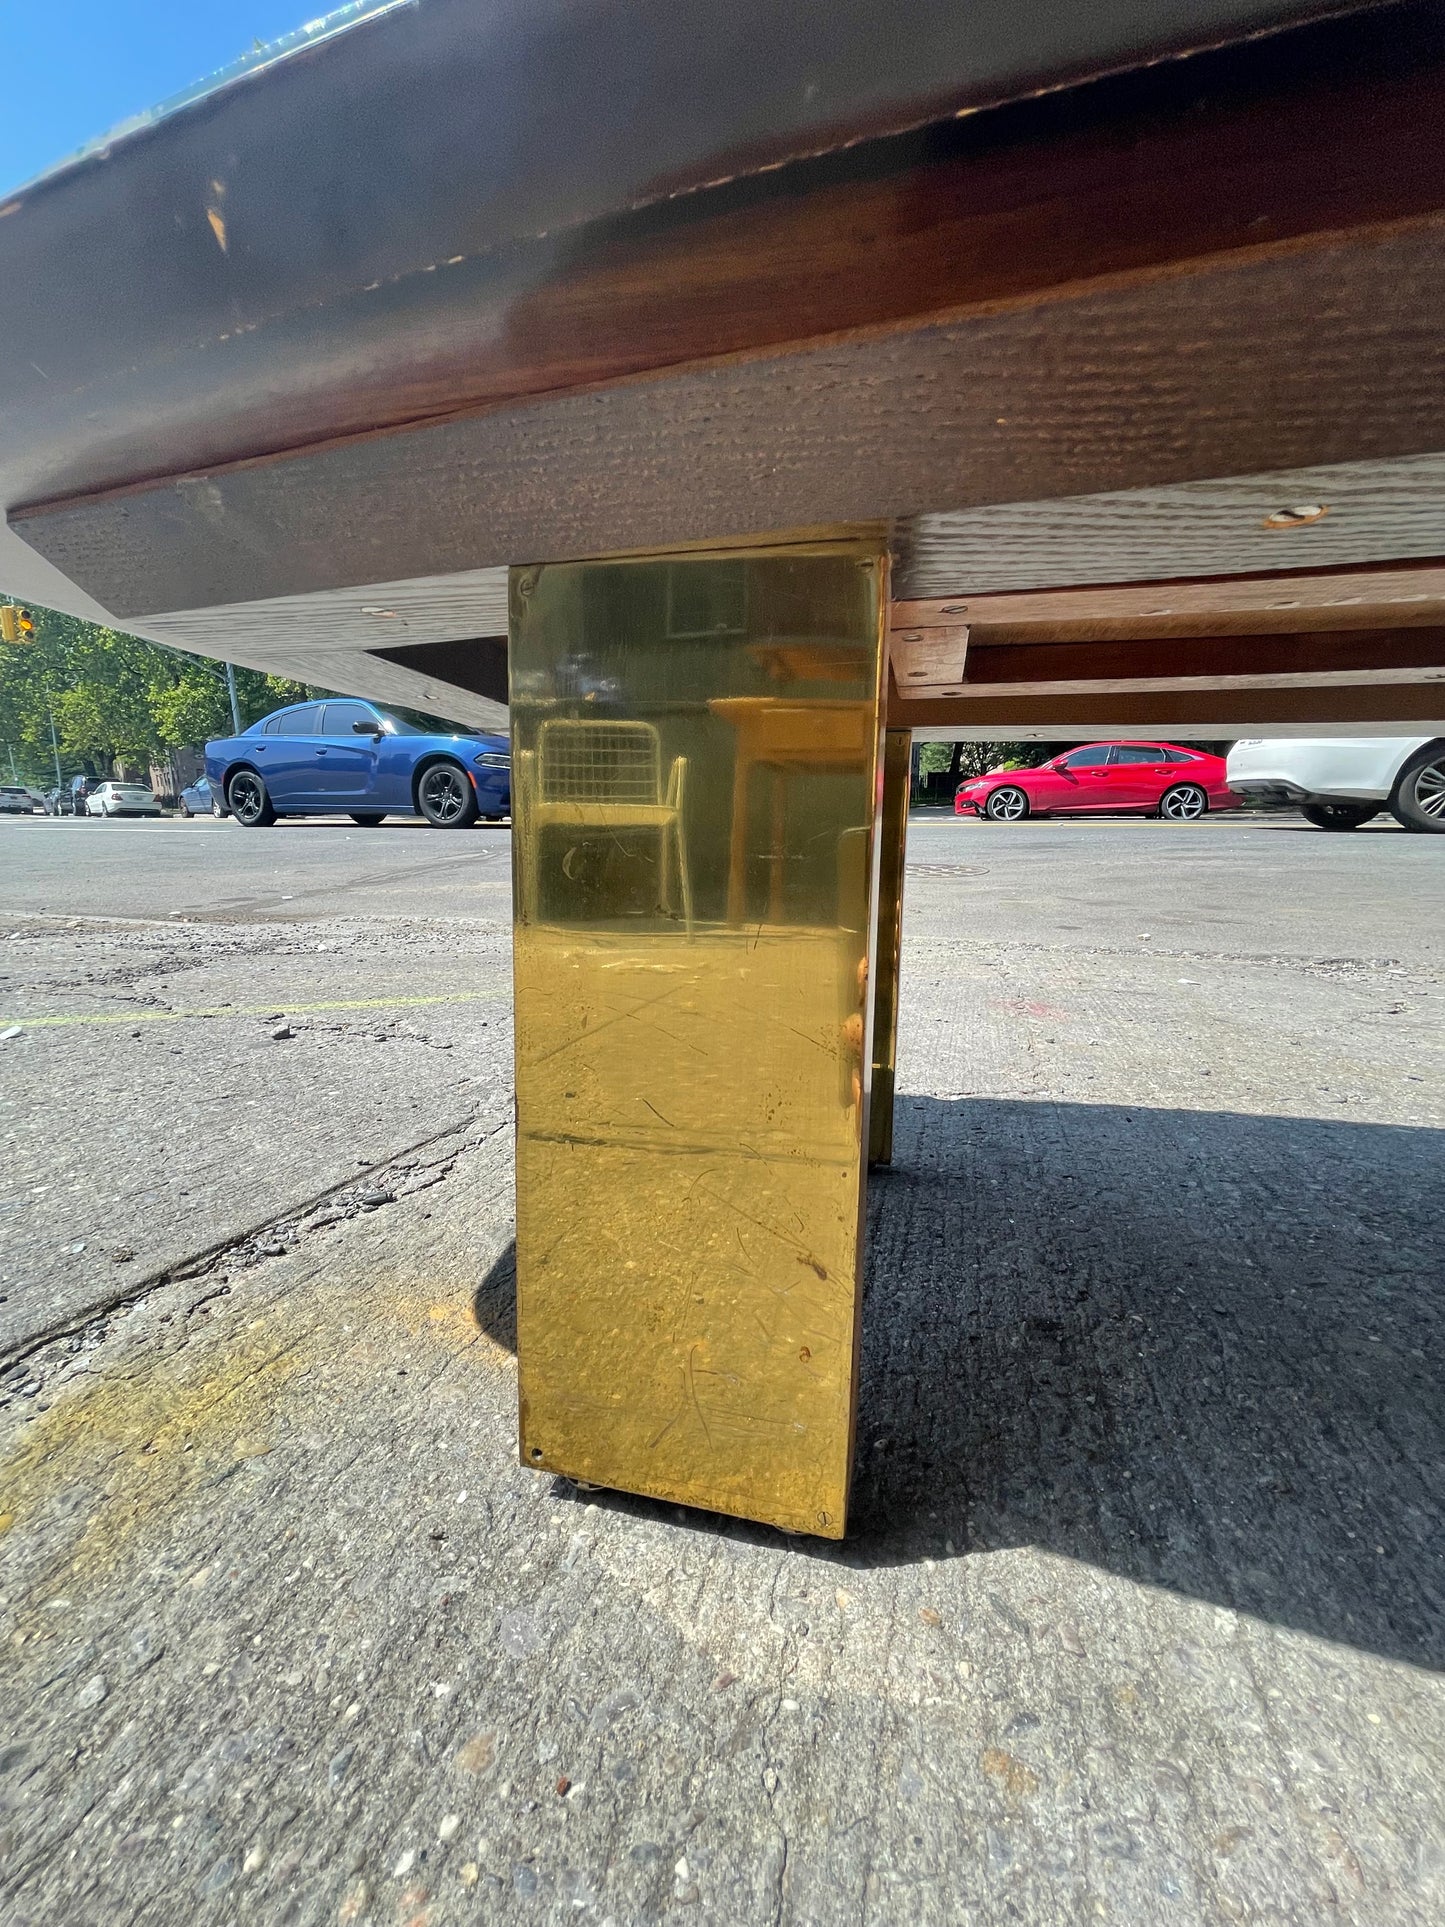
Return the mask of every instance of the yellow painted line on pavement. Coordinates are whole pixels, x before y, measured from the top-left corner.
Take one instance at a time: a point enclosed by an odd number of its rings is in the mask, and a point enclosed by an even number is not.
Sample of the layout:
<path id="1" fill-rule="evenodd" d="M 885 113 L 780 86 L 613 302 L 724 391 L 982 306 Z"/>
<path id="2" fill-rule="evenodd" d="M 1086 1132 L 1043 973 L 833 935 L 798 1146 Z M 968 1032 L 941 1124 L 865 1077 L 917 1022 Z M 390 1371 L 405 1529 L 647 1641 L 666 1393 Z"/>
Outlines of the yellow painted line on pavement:
<path id="1" fill-rule="evenodd" d="M 350 1010 L 410 1008 L 433 1005 L 504 1001 L 506 991 L 478 991 L 417 996 L 379 997 L 294 1004 L 279 999 L 252 1006 L 228 1005 L 169 1011 L 140 1010 L 127 1012 L 62 1014 L 33 1017 L 21 1015 L 0 1016 L 0 1028 L 16 1025 L 26 1028 L 118 1025 L 242 1016 L 267 1017 L 280 1013 L 288 1016 Z"/>

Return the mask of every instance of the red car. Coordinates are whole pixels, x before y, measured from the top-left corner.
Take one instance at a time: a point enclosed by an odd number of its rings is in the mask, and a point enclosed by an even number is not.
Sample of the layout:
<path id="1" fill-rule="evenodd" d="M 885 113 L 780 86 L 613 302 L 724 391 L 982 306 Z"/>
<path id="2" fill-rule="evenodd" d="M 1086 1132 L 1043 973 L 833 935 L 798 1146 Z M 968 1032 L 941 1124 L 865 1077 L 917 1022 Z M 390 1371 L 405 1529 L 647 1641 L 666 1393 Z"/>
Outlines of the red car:
<path id="1" fill-rule="evenodd" d="M 964 783 L 955 794 L 955 814 L 972 812 L 996 822 L 1017 822 L 1028 816 L 1104 813 L 1147 813 L 1178 821 L 1195 821 L 1209 810 L 1236 807 L 1238 799 L 1226 786 L 1226 761 L 1205 751 L 1167 744 L 1130 741 L 1095 744 L 1065 752 L 1037 768 L 994 771 Z"/>

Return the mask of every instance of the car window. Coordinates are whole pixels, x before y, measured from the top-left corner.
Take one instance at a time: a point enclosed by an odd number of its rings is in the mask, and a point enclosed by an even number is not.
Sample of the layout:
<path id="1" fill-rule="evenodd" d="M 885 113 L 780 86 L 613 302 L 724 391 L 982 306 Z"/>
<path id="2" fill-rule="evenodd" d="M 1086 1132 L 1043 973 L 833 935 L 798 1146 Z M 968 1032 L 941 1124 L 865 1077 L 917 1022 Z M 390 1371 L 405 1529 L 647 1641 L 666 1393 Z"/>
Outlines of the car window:
<path id="1" fill-rule="evenodd" d="M 281 713 L 267 722 L 267 733 L 285 736 L 311 736 L 319 734 L 320 705 L 310 705 Z"/>
<path id="2" fill-rule="evenodd" d="M 1184 764 L 1194 761 L 1195 757 L 1183 750 L 1173 748 L 1169 748 L 1162 751 L 1162 760 L 1172 764 Z"/>
<path id="3" fill-rule="evenodd" d="M 1137 745 L 1115 745 L 1112 761 L 1117 764 L 1155 764 L 1164 759 L 1159 746 Z"/>
<path id="4" fill-rule="evenodd" d="M 324 705 L 321 733 L 330 737 L 350 735 L 356 723 L 363 723 L 369 728 L 377 727 L 380 722 L 376 714 L 367 704 L 357 701 L 331 701 Z"/>
<path id="5" fill-rule="evenodd" d="M 1101 767 L 1109 761 L 1109 745 L 1091 746 L 1073 752 L 1062 759 L 1059 767 L 1073 770 Z"/>

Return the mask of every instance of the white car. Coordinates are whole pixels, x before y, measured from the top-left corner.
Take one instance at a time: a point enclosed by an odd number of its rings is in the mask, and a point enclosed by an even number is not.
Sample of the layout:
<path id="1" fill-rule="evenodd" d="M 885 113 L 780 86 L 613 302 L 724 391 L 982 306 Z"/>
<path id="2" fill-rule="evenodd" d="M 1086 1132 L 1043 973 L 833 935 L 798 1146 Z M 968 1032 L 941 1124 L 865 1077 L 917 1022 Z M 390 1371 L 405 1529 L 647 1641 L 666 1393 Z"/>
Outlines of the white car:
<path id="1" fill-rule="evenodd" d="M 33 813 L 37 809 L 43 809 L 43 803 L 34 793 L 24 786 L 3 783 L 0 787 L 0 812 L 6 813 L 25 814 Z"/>
<path id="2" fill-rule="evenodd" d="M 87 795 L 85 801 L 86 816 L 114 817 L 123 816 L 142 816 L 161 817 L 162 810 L 155 796 L 148 786 L 131 782 L 106 781 Z"/>
<path id="3" fill-rule="evenodd" d="M 1392 738 L 1248 739 L 1237 742 L 1227 755 L 1227 785 L 1246 803 L 1288 803 L 1297 806 L 1308 821 L 1325 830 L 1354 830 L 1387 808 L 1407 830 L 1445 833 L 1445 739 Z"/>

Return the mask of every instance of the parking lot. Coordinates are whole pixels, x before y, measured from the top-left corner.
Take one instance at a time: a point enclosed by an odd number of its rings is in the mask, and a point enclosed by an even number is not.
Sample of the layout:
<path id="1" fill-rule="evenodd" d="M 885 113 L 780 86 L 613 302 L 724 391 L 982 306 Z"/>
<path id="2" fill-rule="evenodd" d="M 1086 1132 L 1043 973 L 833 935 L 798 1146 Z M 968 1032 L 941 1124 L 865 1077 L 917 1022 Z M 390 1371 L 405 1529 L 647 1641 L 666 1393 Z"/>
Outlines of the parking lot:
<path id="1" fill-rule="evenodd" d="M 872 1181 L 854 1534 L 838 1547 L 543 1479 L 516 1466 L 512 1314 L 508 832 L 308 822 L 250 834 L 227 822 L 0 820 L 0 1547 L 7 1666 L 0 1687 L 0 1919 L 425 1923 L 516 1920 L 791 1922 L 1434 1923 L 1445 1909 L 1442 1155 L 1445 1137 L 1445 841 L 1380 824 L 1332 837 L 1289 816 L 1001 825 L 920 817 L 910 830 L 895 1166 Z"/>

